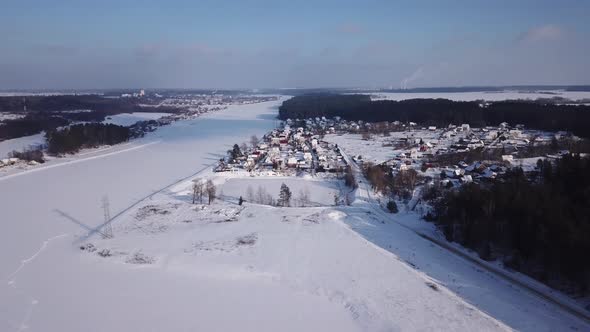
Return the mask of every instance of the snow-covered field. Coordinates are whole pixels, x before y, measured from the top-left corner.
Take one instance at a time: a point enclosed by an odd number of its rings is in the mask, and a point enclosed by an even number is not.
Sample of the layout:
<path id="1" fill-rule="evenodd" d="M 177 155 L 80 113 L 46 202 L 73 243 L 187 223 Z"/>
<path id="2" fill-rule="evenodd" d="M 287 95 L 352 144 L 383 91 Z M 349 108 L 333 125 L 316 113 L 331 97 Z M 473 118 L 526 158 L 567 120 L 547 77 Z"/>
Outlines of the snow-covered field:
<path id="1" fill-rule="evenodd" d="M 165 116 L 171 115 L 169 113 L 147 112 L 135 112 L 131 113 L 123 113 L 110 116 L 102 122 L 107 123 L 119 125 L 124 126 L 130 126 L 140 121 L 152 120 L 156 120 Z"/>
<path id="2" fill-rule="evenodd" d="M 368 140 L 363 140 L 361 134 L 344 134 L 340 135 L 334 134 L 327 134 L 324 139 L 329 142 L 336 144 L 340 147 L 344 148 L 346 152 L 352 156 L 361 156 L 364 161 L 376 163 L 380 163 L 394 158 L 396 151 L 391 147 L 383 147 L 383 144 L 392 140 L 392 137 L 386 137 L 374 135 L 372 139 Z"/>
<path id="3" fill-rule="evenodd" d="M 412 140 L 417 139 L 422 139 L 426 142 L 438 142 L 437 147 L 432 148 L 431 152 L 435 152 L 439 148 L 448 148 L 449 142 L 439 142 L 441 131 L 433 131 L 416 129 L 411 131 L 405 131 L 391 132 L 390 136 L 374 135 L 368 140 L 364 140 L 360 134 L 354 134 L 350 133 L 344 134 L 327 134 L 324 139 L 329 142 L 336 144 L 341 147 L 351 156 L 361 156 L 363 161 L 375 163 L 381 163 L 390 160 L 408 149 L 397 149 L 392 146 L 392 142 L 398 139 L 405 138 Z"/>
<path id="4" fill-rule="evenodd" d="M 20 113 L 0 113 L 0 122 L 2 121 L 19 119 L 23 118 L 27 115 Z M 0 124 L 1 126 L 1 122 Z"/>
<path id="5" fill-rule="evenodd" d="M 191 205 L 189 193 L 191 176 L 211 176 L 210 167 L 235 143 L 246 142 L 251 135 L 261 136 L 276 125 L 274 116 L 281 101 L 235 106 L 191 120 L 177 121 L 123 147 L 78 156 L 69 162 L 51 161 L 35 169 L 0 177 L 0 299 L 0 331 L 265 331 L 378 331 L 423 330 L 477 331 L 518 329 L 527 331 L 586 330 L 590 327 L 535 297 L 485 273 L 371 210 L 362 200 L 351 207 L 277 208 L 247 203 L 240 208 L 232 197 L 247 189 L 246 181 L 268 182 L 268 192 L 275 193 L 283 179 L 233 178 L 218 182 L 226 198 L 209 206 Z M 331 205 L 337 184 L 285 178 L 294 189 L 308 186 L 313 198 Z M 96 234 L 86 240 L 85 233 L 103 222 L 102 196 L 108 195 L 115 237 L 103 240 Z"/>
<path id="6" fill-rule="evenodd" d="M 547 98 L 560 97 L 574 101 L 586 99 L 590 99 L 590 92 L 566 91 L 557 90 L 555 91 L 523 92 L 515 91 L 488 92 L 467 92 L 445 93 L 413 92 L 401 93 L 375 93 L 372 100 L 401 100 L 421 98 L 442 98 L 457 101 L 473 101 L 477 100 L 496 101 L 507 100 L 526 99 L 535 100 L 541 98 Z"/>
<path id="7" fill-rule="evenodd" d="M 241 196 L 245 199 L 249 200 L 249 191 L 255 196 L 259 188 L 263 188 L 269 194 L 276 198 L 279 194 L 280 188 L 283 183 L 287 185 L 292 193 L 292 197 L 294 201 L 298 201 L 302 195 L 308 196 L 310 206 L 327 206 L 334 205 L 334 195 L 341 196 L 344 189 L 343 181 L 333 180 L 306 180 L 302 178 L 276 177 L 278 178 L 268 177 L 257 177 L 253 178 L 247 177 L 242 178 L 229 178 L 221 187 L 223 194 L 231 198 L 237 199 Z M 297 206 L 299 202 L 294 202 Z"/>
<path id="8" fill-rule="evenodd" d="M 242 205 L 220 202 L 210 205 L 191 205 L 189 196 L 184 195 L 191 183 L 187 181 L 164 194 L 160 194 L 122 216 L 114 228 L 115 238 L 111 240 L 94 239 L 81 242 L 85 247 L 81 259 L 91 264 L 122 266 L 167 273 L 179 277 L 190 276 L 197 286 L 189 287 L 205 294 L 193 300 L 194 316 L 199 328 L 205 330 L 277 330 L 286 331 L 319 330 L 369 331 L 420 330 L 486 331 L 509 330 L 506 326 L 468 304 L 428 277 L 404 264 L 395 256 L 366 241 L 346 225 L 347 213 L 343 210 L 331 208 L 293 208 L 285 209 L 249 204 Z M 156 318 L 146 317 L 147 324 Z M 221 312 L 225 322 L 219 322 Z"/>
<path id="9" fill-rule="evenodd" d="M 38 134 L 2 141 L 0 143 L 0 159 L 6 158 L 9 153 L 15 150 L 20 151 L 27 149 L 31 147 L 36 147 L 36 146 L 45 144 L 44 132 Z"/>

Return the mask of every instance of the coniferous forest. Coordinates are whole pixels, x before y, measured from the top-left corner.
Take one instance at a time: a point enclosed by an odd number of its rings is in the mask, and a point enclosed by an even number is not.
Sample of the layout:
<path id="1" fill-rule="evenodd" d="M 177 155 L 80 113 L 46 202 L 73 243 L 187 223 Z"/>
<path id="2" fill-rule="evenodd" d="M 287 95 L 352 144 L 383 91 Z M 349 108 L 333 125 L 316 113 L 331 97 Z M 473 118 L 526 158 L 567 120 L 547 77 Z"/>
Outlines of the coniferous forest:
<path id="1" fill-rule="evenodd" d="M 552 131 L 569 131 L 576 135 L 586 138 L 590 137 L 590 105 L 566 105 L 547 102 L 522 100 L 485 103 L 477 101 L 468 102 L 443 99 L 414 99 L 399 101 L 385 100 L 371 101 L 368 95 L 313 94 L 294 97 L 284 102 L 279 109 L 279 118 L 284 120 L 289 118 L 294 119 L 301 119 L 325 116 L 330 117 L 339 116 L 346 120 L 374 122 L 388 121 L 414 122 L 424 125 L 430 125 L 445 127 L 451 124 L 458 124 L 467 123 L 474 127 L 493 126 L 506 122 L 512 125 L 523 124 L 528 128 Z"/>
<path id="2" fill-rule="evenodd" d="M 153 107 L 145 107 L 142 103 L 150 104 L 150 100 L 140 100 L 132 98 L 107 98 L 97 95 L 59 95 L 57 96 L 29 96 L 25 97 L 17 96 L 0 97 L 0 113 L 10 113 L 24 116 L 20 118 L 2 121 L 0 133 L 0 141 L 36 134 L 44 131 L 48 132 L 67 125 L 78 122 L 100 122 L 109 116 L 122 113 L 143 112 L 168 112 L 172 113 L 179 112 L 178 108 L 165 106 Z"/>
<path id="3" fill-rule="evenodd" d="M 60 129 L 47 132 L 46 136 L 49 154 L 60 154 L 77 152 L 81 148 L 95 147 L 102 145 L 111 145 L 123 142 L 129 140 L 130 136 L 130 128 L 112 124 L 92 123 L 80 124 Z"/>
<path id="4" fill-rule="evenodd" d="M 488 184 L 469 184 L 448 192 L 435 204 L 435 220 L 443 231 L 448 240 L 458 242 L 467 247 L 478 251 L 481 257 L 485 259 L 504 257 L 506 265 L 530 275 L 553 286 L 562 286 L 565 280 L 576 292 L 587 293 L 590 289 L 590 212 L 590 160 L 576 155 L 567 155 L 553 163 L 547 160 L 538 162 L 539 172 L 531 179 L 527 179 L 520 168 L 512 170 L 503 180 Z"/>

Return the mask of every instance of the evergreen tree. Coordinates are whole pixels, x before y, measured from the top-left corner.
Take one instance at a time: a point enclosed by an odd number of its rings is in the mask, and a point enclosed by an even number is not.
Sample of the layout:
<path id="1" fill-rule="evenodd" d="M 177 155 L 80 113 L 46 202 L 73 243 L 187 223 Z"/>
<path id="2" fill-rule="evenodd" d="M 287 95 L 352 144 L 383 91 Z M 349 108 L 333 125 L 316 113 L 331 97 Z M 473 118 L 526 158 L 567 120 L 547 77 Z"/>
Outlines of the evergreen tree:
<path id="1" fill-rule="evenodd" d="M 288 186 L 284 183 L 281 184 L 278 203 L 282 206 L 290 206 L 290 202 L 292 195 L 292 194 Z"/>
<path id="2" fill-rule="evenodd" d="M 398 208 L 396 202 L 392 200 L 390 200 L 387 204 L 387 209 L 392 213 L 398 213 Z"/>
<path id="3" fill-rule="evenodd" d="M 237 159 L 241 156 L 242 156 L 242 152 L 238 144 L 234 144 L 233 148 L 229 152 L 231 160 L 234 161 Z"/>

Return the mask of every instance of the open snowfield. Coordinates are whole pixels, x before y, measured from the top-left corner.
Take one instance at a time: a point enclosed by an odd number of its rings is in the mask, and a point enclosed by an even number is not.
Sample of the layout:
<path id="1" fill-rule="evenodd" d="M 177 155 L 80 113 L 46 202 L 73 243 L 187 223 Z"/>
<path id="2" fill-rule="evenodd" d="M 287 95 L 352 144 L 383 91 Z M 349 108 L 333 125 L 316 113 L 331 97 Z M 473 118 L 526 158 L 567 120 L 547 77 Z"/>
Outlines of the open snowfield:
<path id="1" fill-rule="evenodd" d="M 171 115 L 169 113 L 147 112 L 135 112 L 131 113 L 123 113 L 110 116 L 102 122 L 108 124 L 114 124 L 124 126 L 130 126 L 140 121 L 152 120 L 156 120 L 165 116 Z"/>
<path id="2" fill-rule="evenodd" d="M 261 136 L 275 126 L 278 101 L 236 106 L 195 119 L 175 122 L 126 145 L 80 155 L 65 163 L 55 159 L 34 169 L 0 177 L 0 204 L 2 231 L 0 235 L 0 331 L 440 331 L 491 331 L 515 329 L 527 331 L 590 330 L 590 326 L 504 281 L 499 280 L 425 240 L 391 220 L 364 201 L 364 182 L 357 191 L 358 201 L 351 207 L 276 208 L 248 203 L 240 207 L 234 199 L 252 183 L 268 185 L 267 191 L 278 196 L 278 186 L 285 180 L 296 196 L 299 189 L 308 187 L 313 200 L 333 205 L 333 194 L 340 185 L 313 179 L 235 178 L 216 180 L 225 197 L 211 206 L 190 204 L 189 192 L 192 177 L 212 176 L 211 167 L 234 143 L 246 142 L 251 135 Z M 87 232 L 103 222 L 102 196 L 109 196 L 115 238 L 102 240 L 98 234 L 86 238 Z"/>
<path id="3" fill-rule="evenodd" d="M 364 161 L 375 163 L 381 163 L 390 160 L 408 149 L 396 149 L 391 145 L 393 141 L 402 138 L 407 138 L 413 140 L 418 139 L 422 139 L 426 142 L 439 142 L 440 131 L 433 131 L 417 129 L 410 131 L 391 132 L 390 136 L 372 135 L 371 139 L 367 140 L 362 139 L 362 135 L 358 134 L 326 134 L 324 140 L 336 144 L 341 147 L 351 156 L 361 156 Z M 431 150 L 436 151 L 438 147 L 446 147 L 445 143 Z"/>
<path id="4" fill-rule="evenodd" d="M 308 205 L 313 206 L 327 206 L 334 205 L 334 195 L 341 196 L 343 191 L 347 191 L 342 181 L 334 180 L 306 180 L 302 178 L 276 177 L 257 177 L 253 178 L 249 177 L 243 177 L 239 178 L 229 178 L 221 187 L 223 195 L 237 200 L 241 196 L 248 201 L 248 188 L 250 188 L 252 193 L 255 195 L 259 187 L 265 188 L 266 192 L 276 198 L 283 183 L 287 185 L 292 193 L 292 197 L 294 201 L 298 200 L 302 193 L 307 195 L 309 199 Z"/>
<path id="5" fill-rule="evenodd" d="M 393 137 L 385 137 L 374 135 L 371 140 L 363 140 L 361 134 L 344 134 L 340 135 L 334 134 L 326 134 L 324 140 L 336 144 L 344 149 L 352 156 L 361 156 L 364 161 L 376 163 L 382 163 L 395 157 L 396 151 L 391 147 L 383 147 L 384 143 L 392 141 Z"/>
<path id="6" fill-rule="evenodd" d="M 494 331 L 509 330 L 506 326 L 471 306 L 426 276 L 414 270 L 394 256 L 366 241 L 346 225 L 347 212 L 331 208 L 294 208 L 284 209 L 246 203 L 243 207 L 230 202 L 218 202 L 211 205 L 191 205 L 187 190 L 188 182 L 153 198 L 122 216 L 114 228 L 116 236 L 113 240 L 90 239 L 81 243 L 88 249 L 81 251 L 81 259 L 91 264 L 100 264 L 105 268 L 125 266 L 151 273 L 166 273 L 179 278 L 190 277 L 196 285 L 187 286 L 195 297 L 188 305 L 194 308 L 195 322 L 174 323 L 177 328 L 198 327 L 207 331 L 228 330 L 265 330 L 298 331 L 302 330 L 333 331 L 451 330 L 456 331 Z M 146 323 L 160 318 L 146 317 Z"/>
<path id="7" fill-rule="evenodd" d="M 15 150 L 20 151 L 36 146 L 45 144 L 44 132 L 38 134 L 2 141 L 0 143 L 0 159 L 6 158 L 9 153 Z"/>
<path id="8" fill-rule="evenodd" d="M 442 98 L 457 101 L 473 101 L 477 100 L 494 101 L 508 100 L 525 99 L 535 100 L 541 98 L 547 98 L 560 97 L 574 101 L 586 99 L 590 99 L 590 92 L 582 91 L 560 91 L 526 92 L 513 91 L 491 92 L 467 92 L 445 93 L 432 93 L 426 92 L 422 93 L 418 92 L 398 93 L 375 93 L 372 99 L 375 100 L 401 100 L 423 98 Z"/>

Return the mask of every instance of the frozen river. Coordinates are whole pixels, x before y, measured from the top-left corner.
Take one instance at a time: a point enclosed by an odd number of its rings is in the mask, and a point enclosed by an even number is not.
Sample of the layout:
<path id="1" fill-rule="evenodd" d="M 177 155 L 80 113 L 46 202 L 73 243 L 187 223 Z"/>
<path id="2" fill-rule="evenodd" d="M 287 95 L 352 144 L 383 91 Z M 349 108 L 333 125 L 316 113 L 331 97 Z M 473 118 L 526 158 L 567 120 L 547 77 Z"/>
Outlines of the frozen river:
<path id="1" fill-rule="evenodd" d="M 88 225 L 98 225 L 104 220 L 100 201 L 104 195 L 108 195 L 112 214 L 128 206 L 138 199 L 176 180 L 189 175 L 216 161 L 235 143 L 246 142 L 252 134 L 262 135 L 276 125 L 275 115 L 279 101 L 258 104 L 231 106 L 225 110 L 209 114 L 194 120 L 177 122 L 161 128 L 132 144 L 137 148 L 76 163 L 66 164 L 6 179 L 0 178 L 0 219 L 4 231 L 0 232 L 0 276 L 4 276 L 17 267 L 22 259 L 33 254 L 47 238 L 66 232 L 80 232 L 81 228 L 53 211 L 59 209 Z"/>
<path id="2" fill-rule="evenodd" d="M 203 280 L 197 283 L 189 277 L 159 269 L 141 272 L 129 267 L 98 262 L 92 264 L 82 259 L 75 243 L 77 236 L 87 233 L 82 227 L 55 211 L 61 210 L 79 222 L 92 227 L 103 223 L 102 196 L 108 195 L 112 215 L 153 192 L 214 163 L 234 144 L 248 141 L 251 135 L 262 135 L 276 126 L 277 107 L 283 100 L 255 104 L 230 106 L 226 110 L 207 114 L 195 120 L 181 121 L 165 126 L 139 140 L 99 152 L 78 156 L 71 162 L 53 161 L 35 170 L 0 178 L 0 222 L 3 230 L 0 234 L 0 331 L 27 329 L 36 331 L 125 330 L 125 326 L 138 330 L 182 330 L 199 322 L 189 310 L 192 299 L 203 296 L 216 297 L 221 287 L 234 287 L 238 293 L 248 289 L 273 295 L 256 305 L 259 312 L 272 312 L 277 316 L 266 321 L 268 329 L 277 329 L 288 318 L 279 316 L 289 312 L 281 309 L 281 304 L 300 301 L 299 305 L 316 303 L 329 310 L 335 309 L 334 315 L 323 315 L 307 309 L 298 317 L 303 321 L 318 319 L 330 320 L 337 316 L 345 320 L 350 319 L 345 311 L 322 299 L 294 293 L 284 288 L 264 283 L 257 283 L 244 288 L 213 280 Z M 204 313 L 224 308 L 247 321 L 249 315 L 237 301 L 247 298 L 236 293 L 219 299 L 212 308 L 212 300 L 201 301 L 201 311 L 213 325 L 218 321 L 215 316 Z M 149 311 L 150 317 L 132 317 Z M 162 304 L 149 303 L 162 298 Z M 141 309 L 146 304 L 149 310 Z"/>

